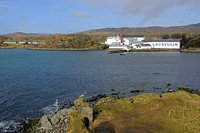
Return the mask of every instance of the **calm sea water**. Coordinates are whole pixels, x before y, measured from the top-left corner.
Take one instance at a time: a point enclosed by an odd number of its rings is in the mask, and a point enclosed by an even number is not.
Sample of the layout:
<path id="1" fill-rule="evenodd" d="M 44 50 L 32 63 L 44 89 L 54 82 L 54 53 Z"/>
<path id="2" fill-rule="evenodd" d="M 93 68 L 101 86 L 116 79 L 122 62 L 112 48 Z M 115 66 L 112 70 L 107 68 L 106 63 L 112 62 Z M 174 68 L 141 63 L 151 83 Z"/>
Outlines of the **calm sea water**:
<path id="1" fill-rule="evenodd" d="M 153 53 L 149 52 L 147 53 L 143 52 L 139 53 L 127 53 L 125 57 L 118 54 L 109 54 L 105 51 L 73 51 L 43 51 L 35 50 L 13 49 L 0 49 L 0 129 L 7 124 L 11 124 L 20 119 L 30 117 L 37 117 L 46 109 L 48 110 L 54 102 L 58 99 L 58 104 L 61 105 L 68 101 L 73 99 L 82 94 L 86 94 L 88 96 L 105 93 L 109 94 L 112 93 L 111 88 L 121 92 L 121 96 L 127 96 L 132 95 L 129 90 L 143 88 L 147 92 L 153 91 L 153 87 L 157 87 L 167 89 L 166 84 L 171 83 L 170 87 L 175 89 L 180 86 L 190 87 L 196 89 L 200 89 L 200 54 L 186 53 L 161 52 Z"/>

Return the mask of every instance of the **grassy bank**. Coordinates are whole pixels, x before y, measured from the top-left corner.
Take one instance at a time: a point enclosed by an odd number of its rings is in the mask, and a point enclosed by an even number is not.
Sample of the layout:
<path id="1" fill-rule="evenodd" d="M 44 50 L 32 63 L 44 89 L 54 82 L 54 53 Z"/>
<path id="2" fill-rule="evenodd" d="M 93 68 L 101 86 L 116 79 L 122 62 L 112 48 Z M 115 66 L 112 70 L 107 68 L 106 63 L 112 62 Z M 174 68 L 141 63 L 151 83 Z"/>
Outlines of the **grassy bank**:
<path id="1" fill-rule="evenodd" d="M 29 132 L 50 132 L 59 131 L 65 133 L 67 132 L 72 133 L 78 133 L 76 132 L 85 133 L 127 133 L 131 132 L 138 133 L 144 133 L 148 132 L 157 133 L 168 133 L 172 132 L 179 133 L 198 133 L 200 130 L 200 120 L 199 122 L 200 114 L 200 100 L 199 91 L 193 90 L 186 88 L 179 88 L 181 91 L 169 93 L 165 93 L 161 95 L 156 94 L 152 93 L 146 94 L 141 94 L 137 96 L 127 98 L 109 97 L 100 98 L 95 104 L 89 103 L 82 97 L 77 98 L 71 108 L 65 108 L 53 115 L 45 115 L 41 118 L 37 124 L 29 128 Z"/>
<path id="2" fill-rule="evenodd" d="M 197 133 L 200 129 L 199 124 L 200 126 L 200 120 L 199 122 L 200 114 L 200 96 L 188 93 L 184 91 L 180 91 L 175 93 L 169 93 L 163 94 L 161 98 L 159 95 L 153 94 L 143 94 L 135 97 L 129 98 L 118 99 L 112 98 L 105 98 L 100 100 L 94 107 L 94 109 L 97 115 L 92 125 L 92 129 L 96 132 L 105 132 L 109 130 L 115 132 L 123 133 L 130 132 L 143 133 L 147 132 L 164 133 L 174 132 L 179 133 L 185 132 L 190 133 Z M 112 101 L 111 103 L 107 103 L 107 101 Z"/>

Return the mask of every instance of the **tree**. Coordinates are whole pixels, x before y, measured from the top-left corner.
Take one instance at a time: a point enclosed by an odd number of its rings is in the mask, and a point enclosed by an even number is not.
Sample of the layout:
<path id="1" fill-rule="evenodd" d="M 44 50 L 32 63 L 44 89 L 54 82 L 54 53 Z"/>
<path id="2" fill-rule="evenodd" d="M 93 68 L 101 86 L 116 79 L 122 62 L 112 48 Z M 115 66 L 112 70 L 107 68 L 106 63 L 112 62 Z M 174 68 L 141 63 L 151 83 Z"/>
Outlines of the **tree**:
<path id="1" fill-rule="evenodd" d="M 0 35 L 0 45 L 3 45 L 3 42 L 7 40 L 8 38 L 8 37 Z"/>

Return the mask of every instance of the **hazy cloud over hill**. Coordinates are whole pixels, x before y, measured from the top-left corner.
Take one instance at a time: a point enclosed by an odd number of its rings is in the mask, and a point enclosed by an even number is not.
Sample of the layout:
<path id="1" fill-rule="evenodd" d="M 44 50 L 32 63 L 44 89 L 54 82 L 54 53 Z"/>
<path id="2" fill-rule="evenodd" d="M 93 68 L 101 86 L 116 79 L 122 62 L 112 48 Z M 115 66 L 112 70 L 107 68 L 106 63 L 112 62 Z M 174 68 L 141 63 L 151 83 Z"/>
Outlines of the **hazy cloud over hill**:
<path id="1" fill-rule="evenodd" d="M 160 15 L 168 10 L 172 10 L 174 8 L 187 8 L 194 11 L 200 12 L 199 10 L 200 0 L 122 0 L 124 1 L 120 0 L 80 0 L 78 1 L 85 2 L 85 4 L 88 4 L 92 6 L 104 8 L 104 7 L 108 7 L 112 8 L 114 12 L 123 15 L 136 15 L 138 14 L 141 15 L 141 13 L 144 17 L 145 18 L 151 19 Z"/>
<path id="2" fill-rule="evenodd" d="M 85 12 L 79 12 L 81 11 L 77 12 L 79 11 L 73 13 L 73 14 L 75 17 L 87 19 L 90 18 L 91 18 L 93 17 L 89 14 Z"/>

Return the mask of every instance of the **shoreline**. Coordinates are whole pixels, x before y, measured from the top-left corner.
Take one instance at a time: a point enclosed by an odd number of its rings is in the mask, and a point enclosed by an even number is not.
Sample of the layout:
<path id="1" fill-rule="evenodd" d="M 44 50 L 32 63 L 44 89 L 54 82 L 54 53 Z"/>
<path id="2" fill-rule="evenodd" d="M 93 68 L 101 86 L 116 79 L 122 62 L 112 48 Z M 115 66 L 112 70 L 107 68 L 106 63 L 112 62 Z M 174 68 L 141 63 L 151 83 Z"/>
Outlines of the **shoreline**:
<path id="1" fill-rule="evenodd" d="M 182 49 L 184 50 L 180 50 L 180 52 L 185 53 L 200 53 L 200 49 Z"/>
<path id="2" fill-rule="evenodd" d="M 200 91 L 187 88 L 180 88 L 176 91 L 170 91 L 166 92 L 161 95 L 153 93 L 142 93 L 138 95 L 131 97 L 126 97 L 120 98 L 116 96 L 106 96 L 102 95 L 98 97 L 93 99 L 96 103 L 93 103 L 87 99 L 82 96 L 78 97 L 73 103 L 70 107 L 61 109 L 54 114 L 45 114 L 39 119 L 35 121 L 24 127 L 24 132 L 31 132 L 29 133 L 38 132 L 58 132 L 62 133 L 71 132 L 81 132 L 90 133 L 114 131 L 118 131 L 118 132 L 127 128 L 131 130 L 136 129 L 143 132 L 146 131 L 168 131 L 181 132 L 187 128 L 187 131 L 191 131 L 193 132 L 199 130 L 198 124 L 198 120 L 192 122 L 188 125 L 183 124 L 189 120 L 187 119 L 191 120 L 195 117 L 199 117 L 200 115 L 199 108 L 195 108 L 196 105 L 200 105 L 199 100 L 200 102 Z M 150 122 L 155 121 L 151 124 L 155 125 L 160 124 L 158 129 L 156 125 L 153 129 L 145 126 L 145 122 Z M 169 114 L 164 114 L 170 109 L 174 109 L 175 106 L 177 108 L 172 112 L 177 111 L 176 116 Z M 186 113 L 194 113 L 195 116 L 191 116 L 182 117 Z M 128 124 L 125 122 L 128 118 L 131 124 Z M 189 102 L 193 104 L 191 105 L 185 104 Z M 139 123 L 141 124 L 140 127 L 136 127 Z M 177 126 L 170 125 L 171 122 Z M 182 110 L 186 111 L 182 115 Z M 136 119 L 129 119 L 130 118 L 134 118 L 139 117 Z M 166 119 L 161 116 L 165 115 Z M 147 117 L 144 120 L 143 116 Z M 120 128 L 116 125 L 121 125 Z M 141 114 L 138 110 L 142 111 Z M 189 125 L 195 126 L 194 128 Z M 180 123 L 180 119 L 182 122 Z M 147 106 L 148 108 L 144 107 Z M 139 122 L 143 121 L 142 123 Z M 162 109 L 162 111 L 159 110 Z M 139 118 L 142 117 L 142 119 Z"/>
<path id="3" fill-rule="evenodd" d="M 19 47 L 15 48 L 9 47 L 0 47 L 0 49 L 21 49 L 32 50 L 36 50 L 51 51 L 99 51 L 103 49 L 92 49 L 88 48 L 80 49 L 72 49 L 58 48 L 28 48 L 24 47 L 26 48 Z"/>
<path id="4" fill-rule="evenodd" d="M 81 96 L 73 101 L 69 102 L 69 103 L 62 106 L 55 112 L 52 114 L 46 113 L 40 114 L 42 115 L 36 118 L 26 119 L 25 119 L 19 123 L 20 122 L 14 122 L 21 125 L 14 130 L 5 129 L 6 131 L 21 132 L 31 132 L 29 133 L 38 132 L 60 132 L 67 133 L 65 132 L 69 130 L 74 130 L 74 124 L 76 123 L 71 123 L 70 120 L 72 119 L 76 121 L 82 122 L 82 119 L 85 117 L 76 118 L 77 116 L 84 115 L 87 117 L 90 117 L 90 121 L 91 121 L 89 125 L 95 125 L 96 121 L 98 120 L 97 116 L 103 112 L 102 110 L 106 109 L 108 111 L 104 106 L 114 106 L 119 112 L 119 107 L 115 107 L 115 102 L 117 101 L 121 101 L 119 105 L 123 104 L 124 108 L 129 108 L 128 103 L 126 106 L 126 102 L 131 102 L 129 103 L 133 104 L 135 100 L 133 100 L 142 97 L 144 97 L 138 101 L 142 100 L 144 100 L 148 97 L 151 98 L 149 100 L 153 98 L 164 99 L 165 95 L 169 95 L 171 100 L 172 99 L 173 99 L 175 95 L 181 92 L 187 93 L 187 95 L 198 95 L 200 99 L 200 90 L 196 90 L 184 87 L 180 87 L 177 89 L 173 90 L 169 89 L 169 90 L 161 93 L 161 94 L 157 91 L 151 92 L 147 92 L 142 89 L 135 90 L 129 91 L 134 95 L 130 96 L 120 97 L 117 95 L 120 93 L 113 89 L 111 94 L 101 94 L 93 96 L 87 97 L 88 98 L 84 97 Z M 104 109 L 99 108 L 99 104 L 100 102 Z M 111 108 L 109 110 L 112 112 L 117 110 Z M 149 97 L 150 96 L 148 95 L 152 95 L 154 97 Z M 3 127 L 0 127 L 1 132 Z M 187 101 L 187 97 L 189 96 L 186 96 L 186 103 Z M 117 117 L 118 120 L 121 117 Z M 85 124 L 81 125 L 85 127 Z M 92 128 L 93 131 L 96 128 Z M 160 88 L 155 88 L 156 90 Z M 83 110 L 87 110 L 86 112 Z M 90 131 L 87 132 L 90 133 Z"/>
<path id="5" fill-rule="evenodd" d="M 180 52 L 180 50 L 164 49 L 152 49 L 148 50 L 131 50 L 131 52 Z"/>
<path id="6" fill-rule="evenodd" d="M 90 48 L 86 49 L 88 48 L 80 49 L 72 49 L 58 48 L 26 48 L 24 49 L 31 50 L 35 50 L 48 51 L 100 51 L 100 49 L 88 49 Z"/>
<path id="7" fill-rule="evenodd" d="M 92 48 L 83 48 L 79 49 L 69 48 L 33 48 L 29 47 L 31 48 L 27 47 L 0 47 L 0 49 L 20 49 L 35 50 L 50 51 L 107 51 L 113 53 L 127 52 L 128 51 L 118 50 L 102 49 Z M 146 49 L 140 50 L 132 50 L 128 52 L 137 52 L 135 53 L 140 52 L 173 52 L 188 53 L 200 53 L 200 49 L 199 48 L 195 48 L 193 49 L 182 49 L 178 50 L 168 49 L 152 49 L 144 50 Z"/>

